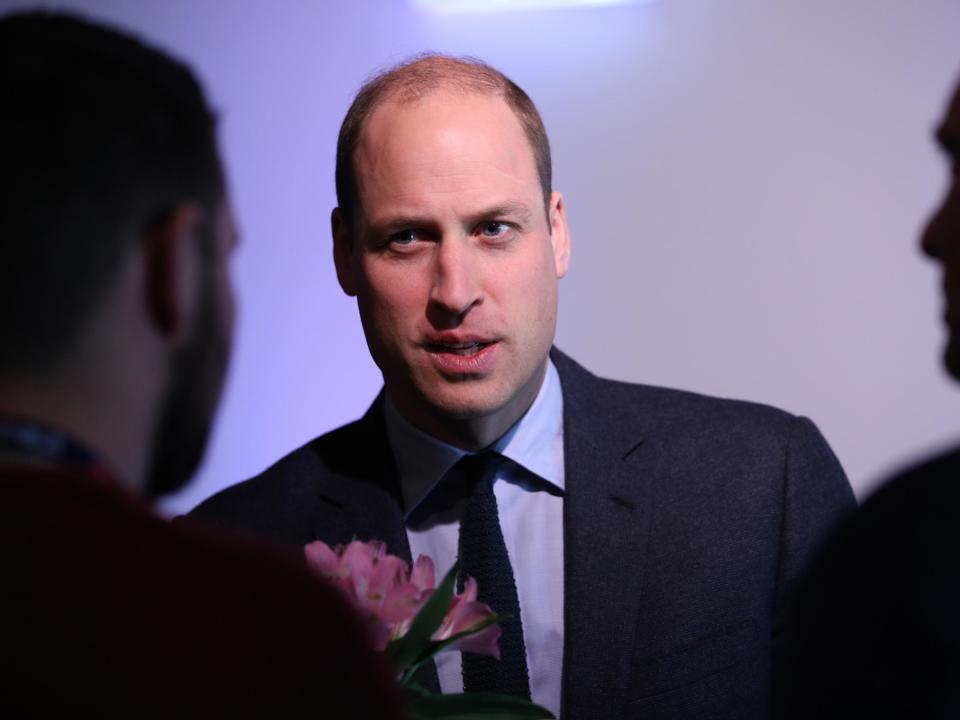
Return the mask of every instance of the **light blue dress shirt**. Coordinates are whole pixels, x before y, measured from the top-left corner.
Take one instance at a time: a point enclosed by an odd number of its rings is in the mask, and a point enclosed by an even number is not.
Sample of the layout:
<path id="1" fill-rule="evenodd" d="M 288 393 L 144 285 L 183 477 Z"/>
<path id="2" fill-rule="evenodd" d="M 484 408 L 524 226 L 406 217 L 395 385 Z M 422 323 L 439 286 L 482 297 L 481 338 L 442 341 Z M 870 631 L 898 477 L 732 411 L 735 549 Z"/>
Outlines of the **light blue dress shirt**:
<path id="1" fill-rule="evenodd" d="M 512 461 L 500 467 L 494 485 L 501 527 L 517 585 L 532 699 L 559 717 L 563 652 L 563 507 L 564 473 L 562 390 L 556 369 L 550 360 L 538 395 L 525 415 L 491 448 Z M 466 452 L 422 433 L 405 420 L 388 399 L 384 406 L 387 432 L 400 475 L 409 543 L 414 559 L 422 554 L 433 558 L 439 580 L 456 561 L 463 498 L 434 504 L 438 482 Z M 463 692 L 460 652 L 445 652 L 436 659 L 441 690 L 445 693 Z"/>

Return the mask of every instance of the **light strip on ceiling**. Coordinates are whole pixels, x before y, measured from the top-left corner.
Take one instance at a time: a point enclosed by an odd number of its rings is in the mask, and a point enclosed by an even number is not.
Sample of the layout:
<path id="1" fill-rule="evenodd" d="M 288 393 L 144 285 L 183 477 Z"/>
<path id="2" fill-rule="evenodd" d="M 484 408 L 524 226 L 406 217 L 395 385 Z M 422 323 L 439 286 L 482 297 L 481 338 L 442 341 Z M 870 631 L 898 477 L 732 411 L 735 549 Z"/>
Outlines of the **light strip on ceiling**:
<path id="1" fill-rule="evenodd" d="M 644 2 L 649 2 L 653 0 L 410 0 L 411 4 L 423 10 L 448 13 L 473 12 L 502 12 L 524 10 L 564 8 L 575 7 L 592 7 L 637 4 Z"/>

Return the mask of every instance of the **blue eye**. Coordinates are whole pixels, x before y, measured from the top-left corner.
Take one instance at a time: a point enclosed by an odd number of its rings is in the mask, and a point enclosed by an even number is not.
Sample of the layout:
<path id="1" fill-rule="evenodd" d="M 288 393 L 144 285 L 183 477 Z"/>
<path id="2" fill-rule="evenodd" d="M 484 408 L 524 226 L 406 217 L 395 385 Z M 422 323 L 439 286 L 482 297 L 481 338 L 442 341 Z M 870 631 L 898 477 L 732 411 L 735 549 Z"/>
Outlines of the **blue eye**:
<path id="1" fill-rule="evenodd" d="M 495 222 L 488 222 L 484 223 L 480 226 L 480 230 L 483 235 L 487 237 L 496 237 L 504 233 L 507 227 L 505 223 L 493 221 Z"/>
<path id="2" fill-rule="evenodd" d="M 398 232 L 391 236 L 389 240 L 392 244 L 407 245 L 412 244 L 417 238 L 415 231 L 411 229 Z"/>

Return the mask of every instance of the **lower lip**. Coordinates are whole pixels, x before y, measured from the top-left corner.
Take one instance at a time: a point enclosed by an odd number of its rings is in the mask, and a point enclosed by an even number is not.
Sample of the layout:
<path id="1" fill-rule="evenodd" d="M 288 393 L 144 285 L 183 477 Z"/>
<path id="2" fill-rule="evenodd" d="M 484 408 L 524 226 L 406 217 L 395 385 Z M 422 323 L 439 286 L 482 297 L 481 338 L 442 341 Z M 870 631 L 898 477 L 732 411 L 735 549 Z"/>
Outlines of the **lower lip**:
<path id="1" fill-rule="evenodd" d="M 472 355 L 464 355 L 451 352 L 444 352 L 429 350 L 427 351 L 436 367 L 445 374 L 466 376 L 473 375 L 481 375 L 489 372 L 493 367 L 498 343 L 492 343 Z"/>

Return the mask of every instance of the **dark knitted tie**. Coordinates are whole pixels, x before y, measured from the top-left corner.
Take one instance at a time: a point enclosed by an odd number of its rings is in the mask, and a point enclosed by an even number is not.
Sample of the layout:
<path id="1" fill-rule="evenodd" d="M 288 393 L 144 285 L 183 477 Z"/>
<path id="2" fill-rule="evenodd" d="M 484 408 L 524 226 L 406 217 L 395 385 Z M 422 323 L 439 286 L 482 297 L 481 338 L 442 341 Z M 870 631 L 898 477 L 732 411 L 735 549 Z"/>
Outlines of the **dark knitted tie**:
<path id="1" fill-rule="evenodd" d="M 497 505 L 493 487 L 496 471 L 505 458 L 493 452 L 489 451 L 463 457 L 450 473 L 461 473 L 469 491 L 460 527 L 458 588 L 462 591 L 464 578 L 469 576 L 476 579 L 478 586 L 478 599 L 491 607 L 496 614 L 510 617 L 500 623 L 502 633 L 499 643 L 501 657 L 499 661 L 490 656 L 468 653 L 462 654 L 462 670 L 465 692 L 495 692 L 530 699 L 529 681 L 518 597 L 513 573 L 500 525 Z"/>

